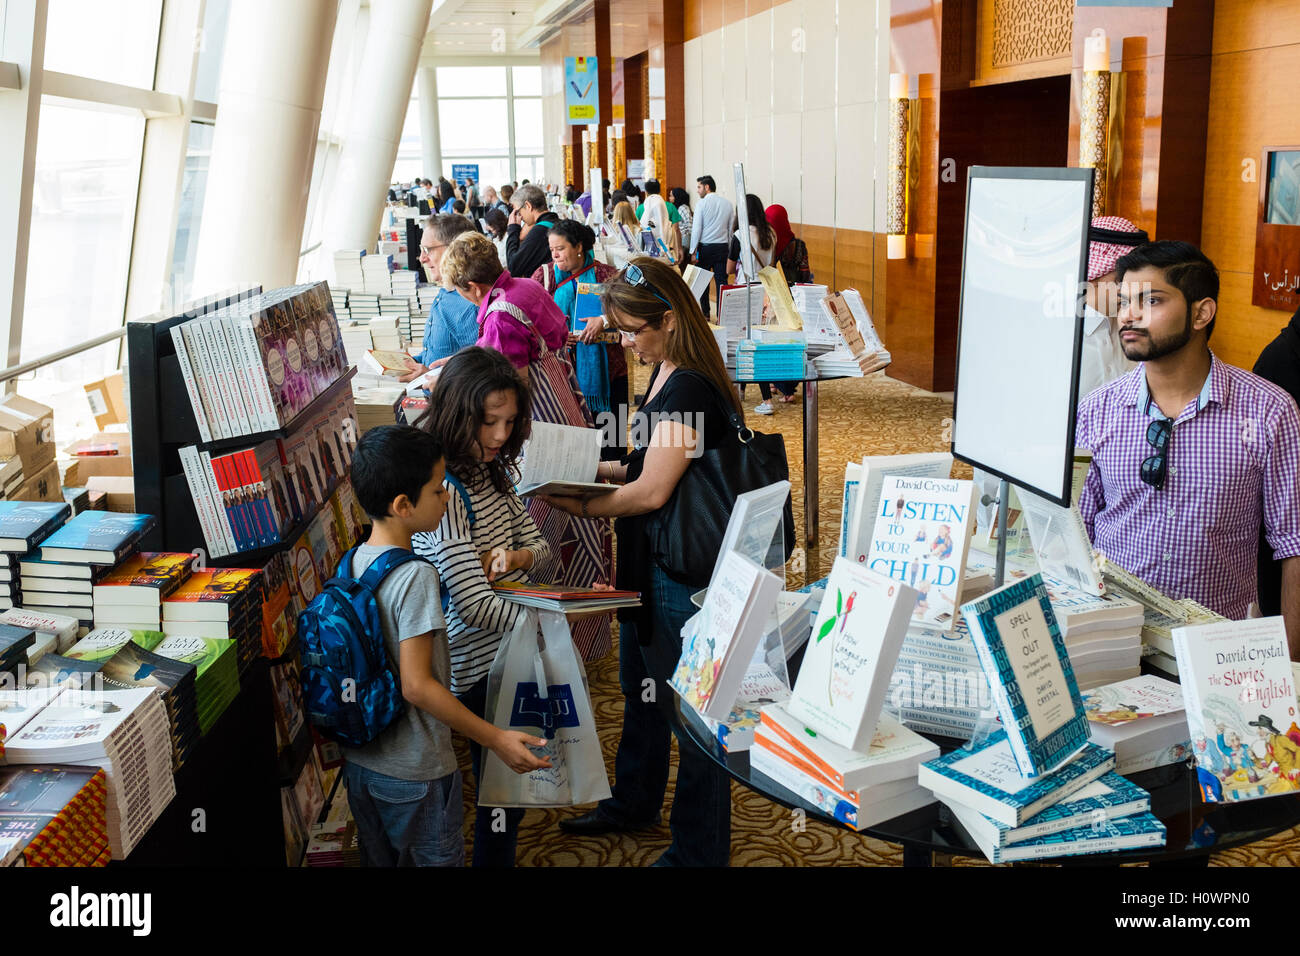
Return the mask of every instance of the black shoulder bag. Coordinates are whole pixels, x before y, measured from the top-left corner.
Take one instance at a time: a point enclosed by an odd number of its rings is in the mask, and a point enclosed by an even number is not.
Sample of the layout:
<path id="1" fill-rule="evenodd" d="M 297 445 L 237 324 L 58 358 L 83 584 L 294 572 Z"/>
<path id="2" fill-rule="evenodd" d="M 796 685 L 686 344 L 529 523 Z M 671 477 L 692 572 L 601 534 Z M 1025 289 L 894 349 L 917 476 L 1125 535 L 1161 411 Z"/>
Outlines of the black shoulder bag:
<path id="1" fill-rule="evenodd" d="M 699 588 L 709 584 L 737 495 L 790 478 L 783 436 L 758 433 L 746 427 L 741 416 L 732 410 L 729 417 L 732 432 L 724 443 L 692 459 L 667 503 L 648 517 L 647 530 L 651 553 L 656 563 L 675 581 Z M 796 541 L 791 500 L 787 497 L 783 514 L 784 558 L 789 559 Z M 697 376 L 694 371 L 680 370 Z"/>

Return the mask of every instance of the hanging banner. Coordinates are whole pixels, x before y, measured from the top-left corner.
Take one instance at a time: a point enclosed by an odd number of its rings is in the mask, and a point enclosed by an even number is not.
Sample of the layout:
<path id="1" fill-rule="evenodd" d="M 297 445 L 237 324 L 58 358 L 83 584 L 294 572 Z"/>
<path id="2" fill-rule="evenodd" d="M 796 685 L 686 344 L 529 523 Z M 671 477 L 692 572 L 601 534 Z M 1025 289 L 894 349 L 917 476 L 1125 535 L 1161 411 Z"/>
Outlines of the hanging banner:
<path id="1" fill-rule="evenodd" d="M 599 109 L 599 88 L 596 57 L 565 57 L 565 96 L 567 125 L 599 124 L 600 120 Z"/>

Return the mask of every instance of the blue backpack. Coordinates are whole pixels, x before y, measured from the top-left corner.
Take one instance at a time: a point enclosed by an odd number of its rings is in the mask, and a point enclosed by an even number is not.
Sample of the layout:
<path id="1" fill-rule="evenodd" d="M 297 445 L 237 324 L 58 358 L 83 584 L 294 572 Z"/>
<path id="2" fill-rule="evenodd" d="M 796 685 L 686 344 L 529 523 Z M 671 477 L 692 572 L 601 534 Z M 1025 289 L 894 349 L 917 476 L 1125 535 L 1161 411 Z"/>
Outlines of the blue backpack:
<path id="1" fill-rule="evenodd" d="M 375 594 L 390 572 L 411 560 L 427 560 L 405 549 L 393 548 L 380 555 L 358 580 L 350 574 L 356 547 L 344 555 L 336 574 L 298 617 L 298 633 L 301 644 L 301 684 L 305 709 L 312 724 L 325 735 L 349 746 L 362 746 L 373 740 L 403 713 L 405 705 L 398 678 L 389 664 Z"/>

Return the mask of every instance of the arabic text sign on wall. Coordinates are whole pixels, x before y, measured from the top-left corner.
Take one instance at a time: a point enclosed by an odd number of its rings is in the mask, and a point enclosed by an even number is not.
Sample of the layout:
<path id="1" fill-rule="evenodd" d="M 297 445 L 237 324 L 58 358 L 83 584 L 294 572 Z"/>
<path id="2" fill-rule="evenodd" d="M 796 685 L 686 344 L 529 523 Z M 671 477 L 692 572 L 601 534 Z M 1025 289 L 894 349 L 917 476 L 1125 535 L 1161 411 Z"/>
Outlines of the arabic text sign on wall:
<path id="1" fill-rule="evenodd" d="M 567 125 L 599 124 L 600 120 L 599 109 L 599 88 L 596 57 L 565 57 L 565 97 Z"/>

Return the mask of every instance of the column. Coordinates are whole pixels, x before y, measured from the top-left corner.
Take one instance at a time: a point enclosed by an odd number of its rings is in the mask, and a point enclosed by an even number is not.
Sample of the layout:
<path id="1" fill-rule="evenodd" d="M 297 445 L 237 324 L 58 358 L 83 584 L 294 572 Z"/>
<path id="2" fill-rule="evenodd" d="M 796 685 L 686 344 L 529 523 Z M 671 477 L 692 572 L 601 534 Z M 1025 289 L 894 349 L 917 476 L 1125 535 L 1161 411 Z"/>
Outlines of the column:
<path id="1" fill-rule="evenodd" d="M 327 206 L 323 238 L 324 253 L 347 248 L 371 248 L 376 243 L 377 231 L 394 165 L 421 48 L 429 22 L 432 0 L 373 0 L 368 34 L 346 127 L 348 131 L 341 151 L 337 177 Z"/>
<path id="2" fill-rule="evenodd" d="M 435 180 L 441 171 L 442 164 L 437 97 L 437 89 L 435 67 L 421 67 L 418 72 L 418 101 L 420 113 L 421 142 L 423 163 L 421 176 Z"/>
<path id="3" fill-rule="evenodd" d="M 262 0 L 234 0 L 231 6 L 224 52 L 217 122 L 197 254 L 195 292 L 202 295 L 241 284 L 260 284 L 268 288 L 292 284 L 296 276 L 337 8 L 334 3 L 266 3 Z"/>
<path id="4" fill-rule="evenodd" d="M 9 14 L 0 31 L 0 62 L 16 64 L 19 72 L 19 88 L 0 91 L 0 128 L 6 132 L 0 139 L 0 213 L 0 342 L 6 349 L 6 367 L 18 364 L 24 308 L 37 130 L 41 99 L 41 75 L 44 57 L 47 4 L 44 0 L 33 3 L 10 4 Z"/>

